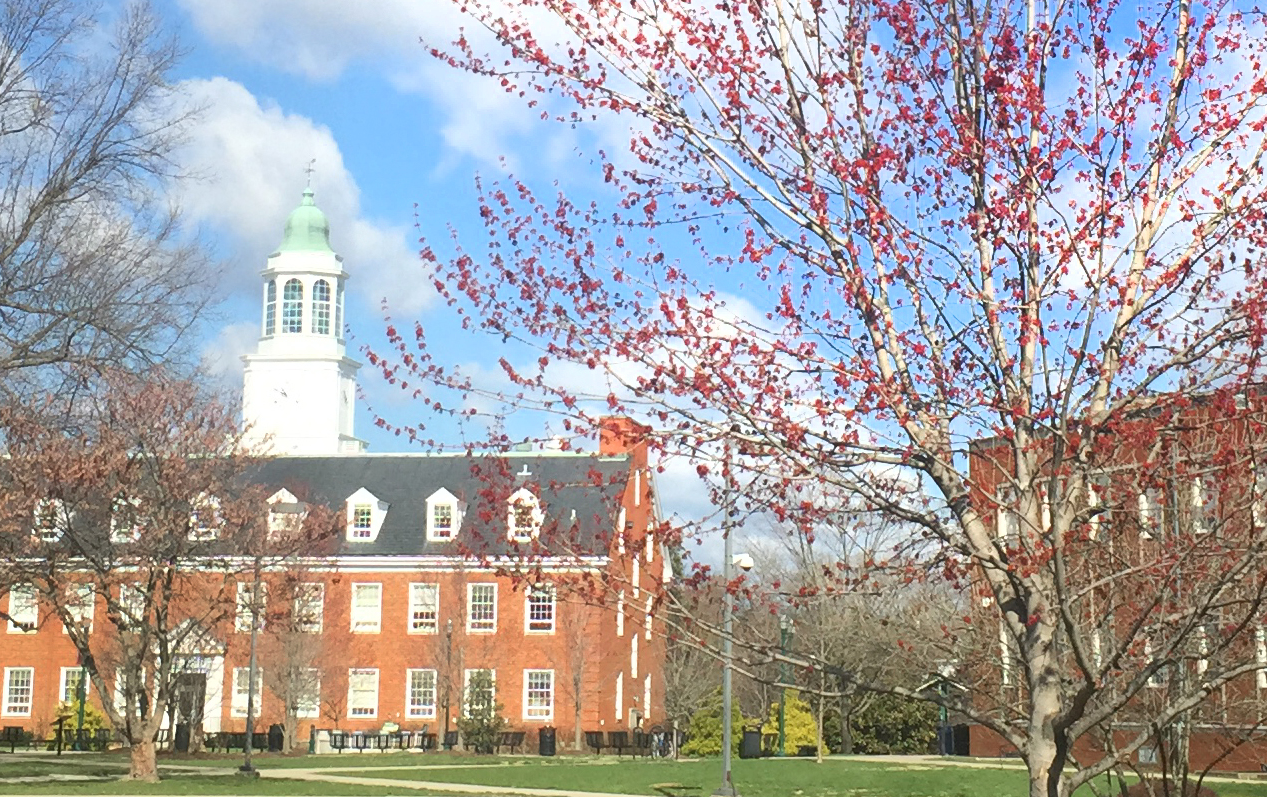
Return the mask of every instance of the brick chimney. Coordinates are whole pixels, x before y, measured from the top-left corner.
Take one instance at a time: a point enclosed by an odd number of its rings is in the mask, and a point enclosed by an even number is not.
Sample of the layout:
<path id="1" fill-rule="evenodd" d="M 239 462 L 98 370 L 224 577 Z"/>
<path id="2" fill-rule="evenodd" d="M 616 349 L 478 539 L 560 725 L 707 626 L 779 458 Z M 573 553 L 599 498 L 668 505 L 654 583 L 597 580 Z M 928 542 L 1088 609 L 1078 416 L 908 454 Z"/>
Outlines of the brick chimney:
<path id="1" fill-rule="evenodd" d="M 645 468 L 647 463 L 647 435 L 651 432 L 650 427 L 639 423 L 627 417 L 607 416 L 600 419 L 599 424 L 600 433 L 599 450 L 600 455 L 609 456 L 628 455 L 632 458 L 634 467 Z"/>

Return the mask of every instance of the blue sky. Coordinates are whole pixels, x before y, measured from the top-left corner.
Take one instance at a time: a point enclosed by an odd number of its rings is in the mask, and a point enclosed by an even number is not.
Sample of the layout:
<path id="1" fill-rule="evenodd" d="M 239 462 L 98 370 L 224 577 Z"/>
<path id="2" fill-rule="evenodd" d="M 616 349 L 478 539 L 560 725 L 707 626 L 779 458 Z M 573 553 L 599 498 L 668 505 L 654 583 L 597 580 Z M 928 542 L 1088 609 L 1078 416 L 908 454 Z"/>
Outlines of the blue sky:
<path id="1" fill-rule="evenodd" d="M 353 331 L 349 351 L 383 341 L 382 298 L 389 297 L 394 318 L 408 322 L 422 320 L 437 358 L 500 381 L 497 357 L 505 353 L 489 339 L 459 333 L 452 314 L 438 302 L 417 257 L 419 235 L 444 245 L 451 224 L 472 237 L 482 229 L 475 209 L 474 177 L 492 178 L 510 171 L 543 187 L 558 179 L 565 184 L 598 185 L 582 152 L 600 145 L 610 151 L 623 150 L 629 131 L 601 125 L 580 131 L 540 121 L 539 115 L 492 83 L 456 71 L 428 55 L 419 38 L 442 45 L 456 37 L 461 21 L 449 0 L 386 0 L 374 4 L 311 0 L 302 4 L 277 0 L 162 0 L 156 7 L 165 24 L 178 34 L 187 54 L 175 76 L 187 101 L 202 109 L 179 158 L 193 178 L 183 182 L 176 197 L 190 225 L 214 247 L 224 267 L 219 281 L 225 298 L 202 343 L 205 364 L 230 388 L 241 387 L 241 355 L 253 350 L 259 333 L 260 271 L 281 237 L 285 216 L 299 202 L 308 161 L 315 158 L 316 202 L 330 217 L 332 243 L 349 273 L 347 319 Z M 407 444 L 374 428 L 369 404 L 397 424 L 424 422 L 439 441 L 459 443 L 455 428 L 405 397 L 368 369 L 363 369 L 356 431 L 376 451 L 408 450 Z M 710 511 L 705 491 L 688 463 L 676 463 L 660 487 L 666 510 L 696 517 Z M 514 437 L 539 436 L 546 430 L 546 418 L 517 413 L 508 429 Z"/>

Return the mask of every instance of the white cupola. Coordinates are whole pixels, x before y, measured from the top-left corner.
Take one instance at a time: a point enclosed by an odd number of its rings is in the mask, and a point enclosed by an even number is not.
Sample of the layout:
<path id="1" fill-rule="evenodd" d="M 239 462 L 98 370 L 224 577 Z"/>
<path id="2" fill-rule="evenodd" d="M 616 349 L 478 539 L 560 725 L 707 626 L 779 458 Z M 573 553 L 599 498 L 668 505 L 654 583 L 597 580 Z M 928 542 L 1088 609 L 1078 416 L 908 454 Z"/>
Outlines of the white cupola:
<path id="1" fill-rule="evenodd" d="M 245 355 L 243 411 L 249 442 L 280 455 L 325 455 L 362 452 L 366 445 L 352 434 L 357 375 L 360 364 L 346 355 L 343 327 L 344 287 L 348 274 L 343 270 L 342 259 L 330 246 L 328 219 L 315 205 L 311 187 L 307 187 L 300 205 L 287 218 L 283 240 L 262 272 L 263 286 L 262 333 L 255 354 Z"/>

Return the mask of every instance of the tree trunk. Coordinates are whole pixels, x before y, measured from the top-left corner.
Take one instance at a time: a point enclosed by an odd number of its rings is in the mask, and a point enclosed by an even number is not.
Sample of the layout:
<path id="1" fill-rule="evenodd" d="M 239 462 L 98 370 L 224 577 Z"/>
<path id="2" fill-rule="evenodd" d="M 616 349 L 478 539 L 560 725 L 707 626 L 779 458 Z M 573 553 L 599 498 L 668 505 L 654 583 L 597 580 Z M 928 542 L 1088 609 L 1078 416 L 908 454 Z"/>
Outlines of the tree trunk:
<path id="1" fill-rule="evenodd" d="M 1051 721 L 1059 712 L 1059 694 L 1058 679 L 1046 668 L 1039 669 L 1031 699 L 1031 718 L 1029 726 L 1028 743 L 1025 750 L 1025 758 L 1029 774 L 1029 797 L 1063 797 L 1062 773 L 1067 759 L 1067 752 L 1063 740 L 1057 736 Z"/>
<path id="2" fill-rule="evenodd" d="M 143 741 L 132 741 L 130 745 L 130 771 L 124 779 L 147 782 L 159 782 L 159 777 L 157 768 L 156 751 L 156 743 L 151 739 Z"/>
<path id="3" fill-rule="evenodd" d="M 823 763 L 823 729 L 826 701 L 824 696 L 825 688 L 825 675 L 820 671 L 819 683 L 818 707 L 816 727 L 816 763 Z"/>
<path id="4" fill-rule="evenodd" d="M 574 747 L 577 752 L 583 752 L 582 710 L 581 704 L 577 701 L 574 711 Z"/>
<path id="5" fill-rule="evenodd" d="M 293 751 L 296 745 L 296 735 L 298 722 L 295 712 L 289 710 L 285 712 L 283 723 L 283 752 L 288 753 Z"/>

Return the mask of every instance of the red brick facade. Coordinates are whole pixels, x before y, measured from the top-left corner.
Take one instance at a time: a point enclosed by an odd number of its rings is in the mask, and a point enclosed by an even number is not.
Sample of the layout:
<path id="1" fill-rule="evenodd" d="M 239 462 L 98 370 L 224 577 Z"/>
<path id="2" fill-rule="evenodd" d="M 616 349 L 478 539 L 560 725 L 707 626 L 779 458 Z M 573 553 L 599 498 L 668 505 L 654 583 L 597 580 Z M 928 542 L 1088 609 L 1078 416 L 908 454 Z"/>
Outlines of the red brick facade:
<path id="1" fill-rule="evenodd" d="M 282 721 L 284 708 L 269 672 L 283 672 L 289 655 L 320 675 L 320 705 L 299 720 L 299 738 L 306 739 L 309 726 L 373 731 L 390 722 L 407 729 L 437 732 L 456 727 L 467 670 L 493 670 L 498 701 L 512 729 L 528 730 L 530 740 L 540 726 L 555 726 L 561 746 L 571 745 L 579 720 L 580 730 L 616 730 L 652 726 L 663 720 L 665 642 L 652 612 L 666 566 L 662 549 L 646 532 L 655 520 L 645 444 L 637 440 L 638 426 L 616 419 L 604 429 L 599 457 L 623 459 L 629 470 L 618 506 L 612 506 L 607 556 L 586 556 L 583 564 L 556 562 L 530 577 L 511 576 L 473 555 L 407 555 L 362 559 L 347 555 L 308 565 L 302 573 L 265 572 L 265 618 L 284 613 L 293 602 L 286 592 L 287 580 L 322 585 L 320 632 L 282 635 L 276 622 L 267 618 L 258 645 L 262 692 L 256 729 Z M 9 671 L 29 667 L 33 677 L 29 710 L 21 711 L 21 676 L 13 685 L 20 700 L 7 699 L 0 723 L 48 733 L 61 697 L 63 667 L 73 672 L 79 658 L 55 617 L 41 609 L 38 631 L 0 634 L 0 670 L 4 671 L 5 698 L 9 698 Z M 203 727 L 209 732 L 243 730 L 246 719 L 241 693 L 235 699 L 235 670 L 249 666 L 250 621 L 207 630 L 214 641 L 201 653 L 207 688 Z M 412 631 L 411 591 L 416 584 L 436 585 L 438 606 Z M 541 598 L 532 628 L 527 621 L 528 595 L 535 584 L 548 584 L 556 594 L 552 613 Z M 471 586 L 479 588 L 484 629 L 472 627 Z M 93 634 L 110 633 L 103 600 L 98 598 Z M 490 584 L 496 592 L 492 619 L 485 608 Z M 359 584 L 357 592 L 366 606 L 354 613 L 353 594 Z M 357 670 L 357 693 L 349 691 L 349 673 Z M 531 709 L 526 698 L 530 671 L 534 694 Z"/>

